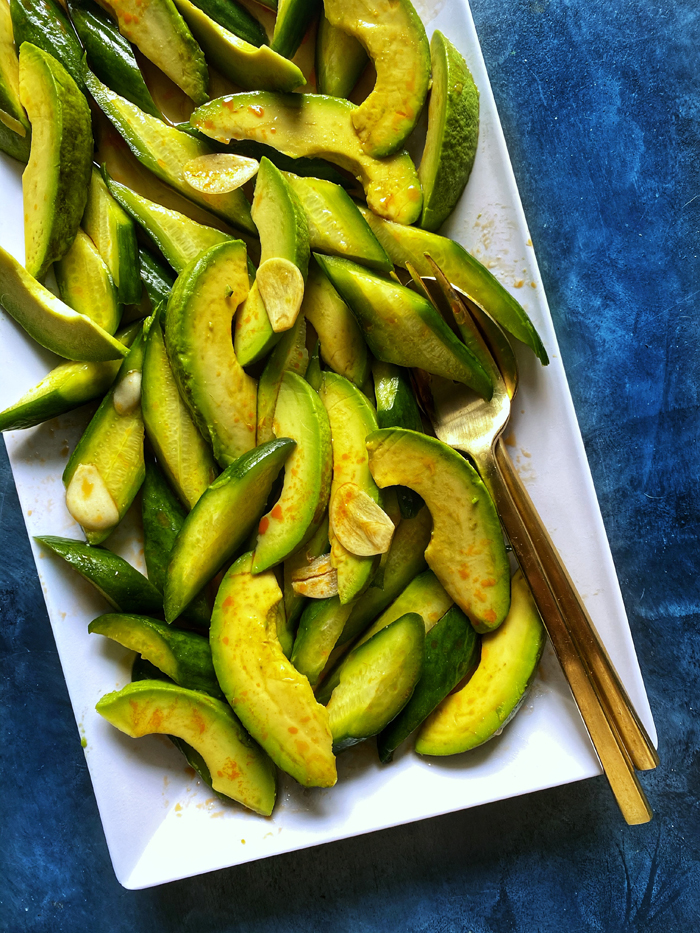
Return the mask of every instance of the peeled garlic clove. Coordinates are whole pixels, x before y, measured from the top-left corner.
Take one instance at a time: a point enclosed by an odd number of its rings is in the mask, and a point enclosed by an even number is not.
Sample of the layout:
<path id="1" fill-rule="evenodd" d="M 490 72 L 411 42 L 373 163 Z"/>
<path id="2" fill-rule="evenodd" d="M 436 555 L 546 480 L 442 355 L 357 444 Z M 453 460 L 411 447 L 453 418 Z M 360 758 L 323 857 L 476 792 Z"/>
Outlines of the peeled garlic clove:
<path id="1" fill-rule="evenodd" d="M 142 373 L 138 370 L 134 370 L 129 372 L 119 381 L 114 390 L 113 397 L 113 404 L 116 411 L 120 416 L 131 414 L 140 404 L 141 396 Z"/>
<path id="2" fill-rule="evenodd" d="M 301 272 L 295 264 L 288 260 L 277 257 L 264 261 L 257 270 L 256 280 L 273 332 L 278 333 L 290 329 L 295 322 L 300 310 L 304 294 L 304 280 Z"/>
<path id="3" fill-rule="evenodd" d="M 335 492 L 329 510 L 330 523 L 333 533 L 339 542 L 347 551 L 358 556 L 371 556 L 385 553 L 390 547 L 394 531 L 394 525 L 390 518 L 370 496 L 354 483 L 345 483 Z"/>
<path id="4" fill-rule="evenodd" d="M 331 561 L 331 555 L 329 553 L 320 556 L 294 569 L 291 575 L 292 581 L 298 581 L 321 575 L 329 572 L 333 569 Z"/>
<path id="5" fill-rule="evenodd" d="M 183 169 L 183 176 L 188 185 L 198 191 L 205 194 L 224 194 L 235 190 L 243 185 L 257 174 L 259 167 L 257 160 L 251 158 L 230 153 L 213 153 L 199 156 L 187 162 Z"/>
<path id="6" fill-rule="evenodd" d="M 312 598 L 321 599 L 337 595 L 339 591 L 337 571 L 334 568 L 326 573 L 313 577 L 306 578 L 302 580 L 292 580 L 292 587 L 295 593 Z"/>
<path id="7" fill-rule="evenodd" d="M 87 531 L 104 531 L 117 525 L 120 519 L 118 507 L 110 493 L 102 476 L 94 464 L 79 464 L 68 485 L 66 492 L 66 506 L 72 517 Z"/>
<path id="8" fill-rule="evenodd" d="M 296 568 L 291 574 L 292 588 L 297 594 L 314 598 L 324 598 L 338 594 L 338 584 L 337 571 L 332 567 L 331 554 L 324 554 L 302 566 Z"/>

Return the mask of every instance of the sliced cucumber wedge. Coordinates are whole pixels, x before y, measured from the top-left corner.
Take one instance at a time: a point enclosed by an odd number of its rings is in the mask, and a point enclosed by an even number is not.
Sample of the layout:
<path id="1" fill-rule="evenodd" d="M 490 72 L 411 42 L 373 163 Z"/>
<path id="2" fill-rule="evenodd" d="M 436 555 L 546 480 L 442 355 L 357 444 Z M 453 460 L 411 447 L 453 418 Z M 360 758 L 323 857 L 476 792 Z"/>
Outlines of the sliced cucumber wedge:
<path id="1" fill-rule="evenodd" d="M 236 552 L 248 537 L 263 512 L 272 484 L 288 456 L 292 453 L 296 443 L 289 439 L 278 439 L 248 452 L 230 465 L 210 486 L 187 517 L 175 544 L 167 573 L 165 589 L 165 621 L 172 622 L 179 616 L 201 589 Z"/>
<path id="2" fill-rule="evenodd" d="M 63 480 L 66 487 L 66 505 L 73 518 L 81 525 L 89 543 L 95 546 L 105 540 L 123 518 L 142 484 L 145 473 L 143 444 L 144 440 L 144 426 L 141 408 L 141 374 L 144 350 L 142 336 L 139 334 L 123 363 L 112 387 L 97 410 L 73 452 L 63 473 Z"/>
<path id="3" fill-rule="evenodd" d="M 88 65 L 101 81 L 144 111 L 161 119 L 161 114 L 156 105 L 145 82 L 129 42 L 122 35 L 113 21 L 99 5 L 91 0 L 66 0 L 72 21 L 85 51 Z"/>
<path id="4" fill-rule="evenodd" d="M 359 79 L 368 61 L 367 54 L 358 39 L 339 28 L 331 25 L 324 13 L 319 20 L 316 50 L 316 68 L 318 92 L 325 95 L 348 98 Z"/>
<path id="5" fill-rule="evenodd" d="M 343 667 L 338 685 L 333 692 L 327 708 L 334 750 L 338 752 L 382 731 L 400 712 L 409 700 L 421 673 L 425 638 L 423 620 L 413 612 L 402 616 L 363 645 L 353 650 Z"/>
<path id="6" fill-rule="evenodd" d="M 99 616 L 88 625 L 88 632 L 105 636 L 127 648 L 137 652 L 182 687 L 203 692 L 223 700 L 224 696 L 216 678 L 208 638 L 192 632 L 177 629 L 144 615 L 109 613 Z"/>
<path id="7" fill-rule="evenodd" d="M 56 278 L 61 296 L 64 302 L 76 311 L 85 315 L 110 334 L 114 334 L 120 322 L 122 311 L 118 298 L 117 290 L 109 270 L 91 239 L 80 227 L 71 247 L 55 265 Z"/>
<path id="8" fill-rule="evenodd" d="M 180 213 L 166 208 L 137 194 L 129 188 L 111 179 L 103 169 L 107 185 L 112 196 L 118 203 L 146 232 L 176 272 L 180 273 L 193 260 L 210 247 L 220 243 L 233 241 L 233 237 L 214 228 L 202 225 Z"/>
<path id="9" fill-rule="evenodd" d="M 110 0 L 110 6 L 117 18 L 120 33 L 138 48 L 142 54 L 168 76 L 196 105 L 208 100 L 208 71 L 203 52 L 193 37 L 188 27 L 172 0 L 149 0 L 148 4 L 139 0 Z"/>
<path id="10" fill-rule="evenodd" d="M 297 196 L 307 220 L 310 247 L 321 252 L 354 260 L 381 271 L 393 271 L 393 264 L 373 233 L 354 202 L 342 187 L 322 179 L 301 177 L 290 173 L 283 173 Z"/>
<path id="11" fill-rule="evenodd" d="M 363 185 L 369 207 L 380 216 L 404 224 L 412 224 L 421 214 L 422 194 L 415 167 L 408 154 L 402 151 L 387 158 L 375 159 L 364 151 L 353 125 L 353 117 L 358 108 L 348 101 L 318 94 L 282 94 L 261 91 L 228 95 L 200 107 L 192 114 L 191 124 L 207 136 L 224 143 L 234 139 L 249 139 L 268 144 L 273 134 L 275 147 L 290 157 L 321 157 L 351 172 Z"/>
<path id="12" fill-rule="evenodd" d="M 252 555 L 246 553 L 229 569 L 219 589 L 212 618 L 210 637 L 212 655 L 217 676 L 230 704 L 253 737 L 262 745 L 276 764 L 305 786 L 334 786 L 337 776 L 327 712 L 316 701 L 309 683 L 285 657 L 275 633 L 275 618 L 281 608 L 282 594 L 272 570 L 256 576 L 250 573 Z"/>
<path id="13" fill-rule="evenodd" d="M 187 198 L 248 233 L 255 235 L 256 229 L 250 214 L 250 206 L 242 190 L 238 189 L 224 194 L 205 194 L 191 187 L 184 177 L 185 165 L 198 156 L 214 152 L 208 145 L 150 115 L 145 113 L 129 101 L 113 92 L 88 70 L 86 74 L 86 83 L 97 104 L 123 137 L 134 156 L 160 179 L 170 185 Z"/>
<path id="14" fill-rule="evenodd" d="M 239 802 L 259 814 L 269 816 L 273 810 L 276 790 L 274 765 L 245 732 L 227 704 L 205 694 L 162 681 L 141 680 L 103 697 L 96 706 L 97 712 L 118 729 L 132 737 L 154 734 L 174 735 L 192 747 L 203 758 L 214 790 Z"/>
<path id="15" fill-rule="evenodd" d="M 506 620 L 498 631 L 482 636 L 480 664 L 474 674 L 463 688 L 447 697 L 426 721 L 417 736 L 415 750 L 420 755 L 447 755 L 456 754 L 479 746 L 501 731 L 519 709 L 536 672 L 546 639 L 545 630 L 526 582 L 519 570 L 512 582 L 512 604 Z"/>
<path id="16" fill-rule="evenodd" d="M 87 202 L 82 221 L 83 228 L 91 239 L 107 266 L 117 288 L 119 301 L 125 304 L 134 304 L 140 301 L 142 290 L 138 246 L 133 221 L 111 195 L 103 178 L 99 171 L 93 166 Z"/>
<path id="17" fill-rule="evenodd" d="M 236 358 L 231 336 L 233 314 L 248 292 L 248 272 L 245 244 L 232 240 L 212 247 L 190 263 L 178 277 L 167 306 L 165 333 L 166 345 L 175 380 L 203 436 L 210 439 L 216 460 L 224 467 L 256 445 L 256 422 L 257 388 L 255 380 L 246 374 Z"/>
<path id="18" fill-rule="evenodd" d="M 392 279 L 382 277 L 370 270 L 344 259 L 315 254 L 316 260 L 355 315 L 371 351 L 381 361 L 405 367 L 416 367 L 439 376 L 466 384 L 484 398 L 490 399 L 493 389 L 491 380 L 475 356 L 456 336 L 440 315 L 426 299 Z"/>
<path id="19" fill-rule="evenodd" d="M 218 473 L 211 449 L 194 423 L 190 412 L 180 395 L 171 367 L 164 341 L 160 320 L 161 315 L 158 309 L 144 325 L 145 345 L 142 388 L 142 409 L 146 432 L 159 462 L 183 503 L 191 510 Z"/>
<path id="20" fill-rule="evenodd" d="M 106 549 L 91 546 L 82 541 L 54 536 L 41 536 L 34 538 L 38 543 L 67 562 L 73 569 L 94 586 L 103 597 L 117 612 L 135 613 L 161 613 L 163 604 L 162 595 L 151 582 L 130 564 L 118 555 Z"/>
<path id="21" fill-rule="evenodd" d="M 188 0 L 175 0 L 176 5 L 204 51 L 209 61 L 224 75 L 240 87 L 253 90 L 292 91 L 306 83 L 301 70 L 274 47 L 252 45 L 214 20 L 199 6 Z"/>
<path id="22" fill-rule="evenodd" d="M 90 113 L 87 101 L 74 80 L 57 59 L 29 42 L 24 42 L 20 50 L 20 93 L 32 130 L 30 158 L 22 179 L 25 225 L 25 267 L 29 273 L 39 279 L 43 277 L 51 264 L 65 254 L 74 239 L 86 205 L 91 170 L 93 143 Z"/>
<path id="23" fill-rule="evenodd" d="M 287 370 L 282 376 L 274 417 L 274 434 L 279 437 L 291 437 L 296 443 L 296 447 L 286 463 L 284 485 L 279 498 L 272 508 L 260 521 L 252 565 L 252 573 L 259 573 L 283 561 L 313 535 L 327 507 L 330 490 L 332 464 L 330 428 L 326 411 L 317 394 L 302 376 Z"/>

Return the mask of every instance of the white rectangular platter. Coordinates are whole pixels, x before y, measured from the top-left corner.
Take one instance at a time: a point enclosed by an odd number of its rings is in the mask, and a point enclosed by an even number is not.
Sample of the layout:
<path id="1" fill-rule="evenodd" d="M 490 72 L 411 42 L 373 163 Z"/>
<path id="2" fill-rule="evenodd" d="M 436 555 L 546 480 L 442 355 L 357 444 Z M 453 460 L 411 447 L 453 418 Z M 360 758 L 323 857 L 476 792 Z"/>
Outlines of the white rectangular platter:
<path id="1" fill-rule="evenodd" d="M 132 654 L 104 638 L 88 635 L 86 625 L 106 607 L 94 590 L 56 559 L 47 557 L 32 543 L 54 635 L 85 752 L 115 872 L 124 887 L 136 889 L 438 815 L 596 775 L 600 768 L 551 649 L 546 651 L 539 675 L 523 709 L 503 734 L 476 751 L 443 760 L 422 760 L 406 749 L 388 766 L 380 766 L 371 742 L 342 753 L 338 762 L 339 780 L 335 788 L 305 790 L 289 779 L 281 780 L 277 805 L 271 818 L 260 818 L 235 805 L 227 806 L 187 770 L 185 761 L 163 736 L 131 740 L 103 721 L 93 709 L 100 696 L 129 682 Z M 571 573 L 644 724 L 655 739 L 655 731 L 537 265 L 467 0 L 422 0 L 416 5 L 430 33 L 439 27 L 464 54 L 481 94 L 481 129 L 475 166 L 467 190 L 446 230 L 492 270 L 526 307 L 550 352 L 551 365 L 543 369 L 528 350 L 519 347 L 522 380 L 508 439 L 512 456 Z M 81 538 L 80 530 L 65 509 L 61 472 L 89 414 L 83 411 L 26 431 L 4 435 L 28 532 Z M 5 409 L 58 362 L 35 345 L 3 311 L 0 320 L 0 406 Z M 23 261 L 23 240 L 20 165 L 0 155 L 0 187 L 3 209 L 0 243 Z M 107 544 L 144 570 L 137 512 L 133 512 Z"/>

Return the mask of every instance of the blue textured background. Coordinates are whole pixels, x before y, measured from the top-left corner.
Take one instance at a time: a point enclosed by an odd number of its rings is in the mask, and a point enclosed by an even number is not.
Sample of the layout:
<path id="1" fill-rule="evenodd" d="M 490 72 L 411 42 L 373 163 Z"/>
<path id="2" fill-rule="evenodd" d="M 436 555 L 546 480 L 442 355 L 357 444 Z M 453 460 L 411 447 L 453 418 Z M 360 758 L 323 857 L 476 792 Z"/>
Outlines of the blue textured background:
<path id="1" fill-rule="evenodd" d="M 653 823 L 636 829 L 624 826 L 602 778 L 141 892 L 124 892 L 114 878 L 3 447 L 0 465 L 0 607 L 2 618 L 2 813 L 0 929 L 13 933 L 157 933 L 407 931 L 418 933 L 560 933 L 636 931 L 692 933 L 700 929 L 700 777 L 698 585 L 698 305 L 700 301 L 700 11 L 697 0 L 473 0 L 473 10 L 553 314 L 660 737 L 661 768 L 641 778 L 656 812 Z"/>

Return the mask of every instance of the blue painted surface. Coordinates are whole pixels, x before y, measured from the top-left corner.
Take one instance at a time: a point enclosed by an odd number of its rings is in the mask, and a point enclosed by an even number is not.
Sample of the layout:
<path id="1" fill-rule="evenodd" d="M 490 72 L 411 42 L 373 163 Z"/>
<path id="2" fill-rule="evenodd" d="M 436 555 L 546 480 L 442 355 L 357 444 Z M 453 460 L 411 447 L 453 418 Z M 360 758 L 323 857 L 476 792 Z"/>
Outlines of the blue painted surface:
<path id="1" fill-rule="evenodd" d="M 2 621 L 2 814 L 0 929 L 9 933 L 156 933 L 410 931 L 417 933 L 576 933 L 580 931 L 692 933 L 700 929 L 700 776 L 698 584 L 698 306 L 700 302 L 700 11 L 696 0 L 532 0 L 472 0 L 477 25 L 560 341 L 661 742 L 662 767 L 641 778 L 655 810 L 654 822 L 641 828 L 625 828 L 602 778 L 142 892 L 125 892 L 114 879 L 6 458 L 0 460 L 0 605 Z"/>

